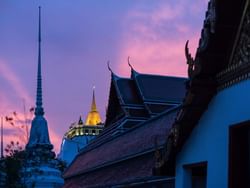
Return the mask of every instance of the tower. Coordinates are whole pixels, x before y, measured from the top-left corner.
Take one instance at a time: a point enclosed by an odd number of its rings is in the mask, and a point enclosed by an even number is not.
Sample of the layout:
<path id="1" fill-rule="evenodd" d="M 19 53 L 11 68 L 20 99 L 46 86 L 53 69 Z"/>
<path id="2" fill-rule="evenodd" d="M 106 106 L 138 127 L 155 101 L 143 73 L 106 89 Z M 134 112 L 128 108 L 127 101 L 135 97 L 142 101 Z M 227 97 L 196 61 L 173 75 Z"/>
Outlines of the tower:
<path id="1" fill-rule="evenodd" d="M 42 187 L 50 188 L 61 187 L 64 181 L 61 177 L 61 173 L 58 168 L 59 164 L 59 160 L 55 159 L 55 154 L 52 150 L 53 146 L 50 141 L 49 136 L 48 125 L 46 120 L 44 117 L 44 112 L 42 100 L 42 84 L 41 61 L 41 9 L 39 6 L 39 22 L 38 45 L 38 60 L 37 79 L 36 102 L 35 112 L 35 116 L 32 122 L 29 140 L 26 146 L 26 151 L 27 155 L 26 160 L 22 169 L 23 175 L 23 180 L 28 188 L 32 187 L 39 188 L 44 188 Z"/>
<path id="2" fill-rule="evenodd" d="M 45 147 L 50 150 L 53 149 L 53 145 L 50 142 L 48 128 L 47 122 L 45 118 L 44 117 L 44 110 L 42 104 L 43 104 L 42 99 L 42 84 L 41 63 L 41 9 L 39 6 L 39 22 L 38 43 L 38 60 L 37 79 L 37 83 L 36 100 L 35 117 L 32 121 L 32 123 L 29 140 L 27 145 L 26 146 L 27 149 L 30 149 L 38 147 Z"/>
<path id="3" fill-rule="evenodd" d="M 77 123 L 73 123 L 65 134 L 61 145 L 61 149 L 60 151 L 59 158 L 63 160 L 69 165 L 80 150 L 84 148 L 91 141 L 98 135 L 101 133 L 104 127 L 99 113 L 97 109 L 97 107 L 95 99 L 95 88 L 93 88 L 91 107 L 86 119 L 85 123 L 83 122 L 81 116 L 79 119 Z"/>

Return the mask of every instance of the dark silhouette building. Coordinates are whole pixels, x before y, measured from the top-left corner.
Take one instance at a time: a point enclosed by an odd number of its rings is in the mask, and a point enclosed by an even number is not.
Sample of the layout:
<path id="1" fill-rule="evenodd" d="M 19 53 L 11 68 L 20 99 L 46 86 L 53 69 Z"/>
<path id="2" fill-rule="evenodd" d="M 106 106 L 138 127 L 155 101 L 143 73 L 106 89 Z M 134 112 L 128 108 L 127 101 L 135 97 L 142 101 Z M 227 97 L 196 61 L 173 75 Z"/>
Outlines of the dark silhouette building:
<path id="1" fill-rule="evenodd" d="M 155 173 L 159 175 L 166 175 L 175 176 L 175 188 L 213 188 L 215 187 L 226 188 L 250 187 L 250 119 L 249 108 L 250 102 L 249 98 L 250 92 L 250 4 L 249 0 L 211 0 L 209 3 L 198 49 L 194 58 L 188 53 L 188 48 L 186 44 L 187 63 L 189 64 L 189 80 L 187 84 L 187 92 L 182 106 L 177 114 L 176 119 L 171 130 L 171 134 L 168 137 L 164 151 L 166 155 L 162 157 L 162 161 L 160 166 L 155 167 Z"/>

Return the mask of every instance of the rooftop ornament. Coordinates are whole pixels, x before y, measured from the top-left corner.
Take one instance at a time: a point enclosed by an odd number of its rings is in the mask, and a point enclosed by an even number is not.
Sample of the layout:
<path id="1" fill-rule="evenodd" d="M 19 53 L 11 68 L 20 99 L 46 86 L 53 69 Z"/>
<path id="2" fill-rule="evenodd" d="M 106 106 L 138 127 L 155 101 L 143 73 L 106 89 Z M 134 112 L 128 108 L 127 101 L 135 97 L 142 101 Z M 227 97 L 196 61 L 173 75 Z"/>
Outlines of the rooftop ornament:
<path id="1" fill-rule="evenodd" d="M 200 72 L 200 65 L 198 61 L 196 60 L 194 60 L 194 59 L 189 51 L 188 45 L 189 41 L 188 39 L 185 45 L 185 54 L 188 66 L 188 74 L 189 78 L 192 78 Z"/>

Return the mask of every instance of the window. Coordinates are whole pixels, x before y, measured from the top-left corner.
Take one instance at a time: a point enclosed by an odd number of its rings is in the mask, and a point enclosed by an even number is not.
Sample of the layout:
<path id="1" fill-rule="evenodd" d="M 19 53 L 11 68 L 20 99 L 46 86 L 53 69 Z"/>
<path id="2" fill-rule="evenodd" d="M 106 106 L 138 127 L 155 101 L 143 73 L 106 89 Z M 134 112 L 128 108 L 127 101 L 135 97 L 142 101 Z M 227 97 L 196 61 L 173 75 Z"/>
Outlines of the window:
<path id="1" fill-rule="evenodd" d="M 80 135 L 81 135 L 85 134 L 83 132 L 83 128 L 81 126 L 80 131 Z"/>
<path id="2" fill-rule="evenodd" d="M 187 178 L 187 182 L 186 183 L 185 188 L 206 188 L 207 180 L 207 162 L 202 162 L 200 163 L 191 164 L 185 165 L 183 166 L 186 172 L 186 175 L 189 176 L 185 178 Z"/>
<path id="3" fill-rule="evenodd" d="M 76 136 L 79 136 L 79 129 L 76 129 Z"/>
<path id="4" fill-rule="evenodd" d="M 250 121 L 236 125 L 232 126 L 231 126 L 229 130 L 229 183 L 229 187 L 232 188 L 246 187 L 250 187 Z"/>

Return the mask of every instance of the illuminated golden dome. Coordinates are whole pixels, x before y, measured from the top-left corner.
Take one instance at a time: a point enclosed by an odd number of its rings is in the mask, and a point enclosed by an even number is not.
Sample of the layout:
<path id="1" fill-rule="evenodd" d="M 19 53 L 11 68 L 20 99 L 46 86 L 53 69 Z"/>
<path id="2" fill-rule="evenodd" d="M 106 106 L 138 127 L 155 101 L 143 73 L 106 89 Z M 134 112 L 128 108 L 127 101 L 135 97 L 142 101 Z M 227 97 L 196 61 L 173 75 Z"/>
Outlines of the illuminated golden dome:
<path id="1" fill-rule="evenodd" d="M 95 101 L 95 97 L 94 88 L 93 91 L 92 103 L 90 112 L 89 112 L 86 120 L 85 125 L 90 126 L 94 126 L 101 123 L 101 119 L 98 111 L 97 110 L 96 104 Z"/>

